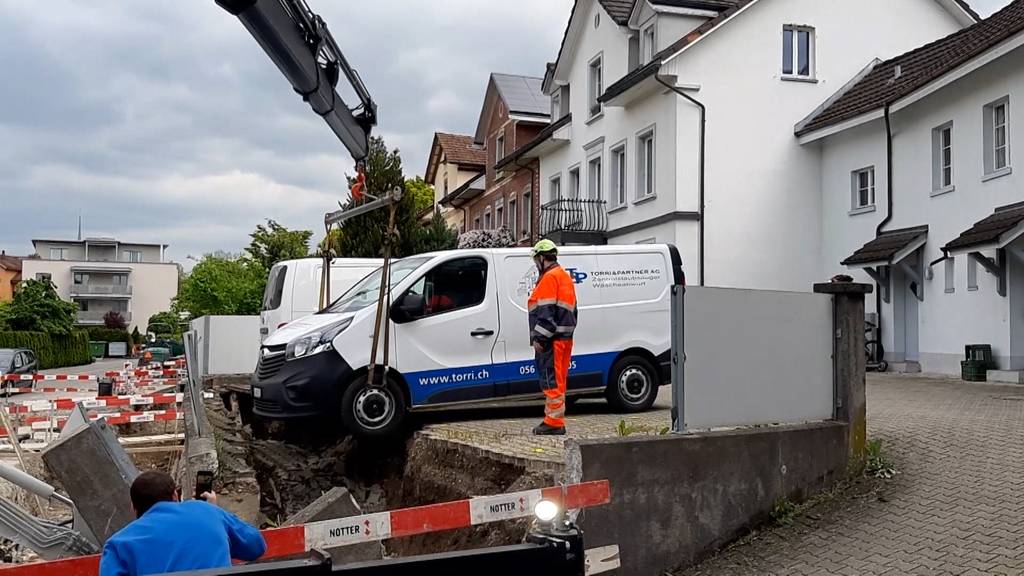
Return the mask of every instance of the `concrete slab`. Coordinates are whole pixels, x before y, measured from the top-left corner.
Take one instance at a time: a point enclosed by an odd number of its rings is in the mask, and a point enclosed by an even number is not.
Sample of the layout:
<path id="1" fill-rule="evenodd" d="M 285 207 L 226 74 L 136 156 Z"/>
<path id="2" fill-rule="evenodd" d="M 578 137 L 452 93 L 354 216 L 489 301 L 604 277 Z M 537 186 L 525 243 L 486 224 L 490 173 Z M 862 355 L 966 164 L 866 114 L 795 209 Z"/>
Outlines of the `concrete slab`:
<path id="1" fill-rule="evenodd" d="M 887 371 L 900 374 L 916 374 L 921 372 L 921 366 L 919 362 L 911 361 L 906 362 L 889 362 Z"/>
<path id="2" fill-rule="evenodd" d="M 990 382 L 1017 384 L 1024 384 L 1024 371 L 992 370 L 987 370 L 987 381 Z"/>
<path id="3" fill-rule="evenodd" d="M 334 487 L 305 508 L 292 515 L 284 525 L 289 526 L 298 525 L 325 520 L 362 515 L 361 509 L 347 489 L 340 487 Z M 341 547 L 326 550 L 331 556 L 334 565 L 356 562 L 382 559 L 384 551 L 381 543 L 371 542 L 362 544 Z"/>
<path id="4" fill-rule="evenodd" d="M 42 460 L 75 504 L 81 516 L 101 545 L 113 534 L 135 518 L 130 499 L 130 484 L 139 473 L 130 457 L 121 446 L 112 430 L 103 420 L 95 421 L 66 437 L 61 437 L 42 452 Z"/>

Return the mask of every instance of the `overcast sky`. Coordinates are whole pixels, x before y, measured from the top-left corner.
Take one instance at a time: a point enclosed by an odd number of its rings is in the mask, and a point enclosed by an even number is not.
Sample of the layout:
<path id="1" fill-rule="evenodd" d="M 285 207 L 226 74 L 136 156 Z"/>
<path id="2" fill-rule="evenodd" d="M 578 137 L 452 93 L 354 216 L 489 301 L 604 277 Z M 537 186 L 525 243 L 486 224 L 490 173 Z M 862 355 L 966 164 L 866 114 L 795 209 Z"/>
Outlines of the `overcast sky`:
<path id="1" fill-rule="evenodd" d="M 266 217 L 290 227 L 312 229 L 322 238 L 322 216 L 347 194 L 344 174 L 352 170 L 352 160 L 330 130 L 299 98 L 239 22 L 209 0 L 178 0 L 174 2 L 48 0 L 44 3 L 0 0 L 0 248 L 17 255 L 31 253 L 30 238 L 75 238 L 79 211 L 83 219 L 83 236 L 114 236 L 124 241 L 166 242 L 175 261 L 217 250 L 240 251 L 248 242 L 247 234 Z M 323 16 L 348 59 L 359 71 L 379 106 L 378 134 L 401 151 L 407 177 L 423 173 L 433 131 L 473 132 L 490 71 L 539 76 L 556 54 L 573 0 L 309 0 L 312 8 Z M 972 5 L 986 16 L 1008 0 L 972 0 Z"/>

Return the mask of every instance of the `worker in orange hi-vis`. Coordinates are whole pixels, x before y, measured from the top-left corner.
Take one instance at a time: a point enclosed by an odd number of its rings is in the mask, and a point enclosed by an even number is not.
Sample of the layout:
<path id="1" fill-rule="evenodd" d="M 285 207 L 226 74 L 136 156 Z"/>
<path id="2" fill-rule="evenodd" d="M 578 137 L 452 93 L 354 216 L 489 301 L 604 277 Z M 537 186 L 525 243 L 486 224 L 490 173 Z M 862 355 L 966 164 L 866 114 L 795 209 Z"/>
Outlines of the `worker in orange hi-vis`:
<path id="1" fill-rule="evenodd" d="M 551 240 L 543 239 L 536 244 L 532 251 L 534 261 L 540 273 L 536 286 L 528 301 L 530 332 L 531 343 L 535 351 L 535 359 L 541 387 L 545 395 L 545 417 L 543 423 L 533 429 L 534 435 L 564 435 L 567 381 L 571 360 L 574 333 L 578 316 L 573 278 L 557 263 L 557 246 Z"/>

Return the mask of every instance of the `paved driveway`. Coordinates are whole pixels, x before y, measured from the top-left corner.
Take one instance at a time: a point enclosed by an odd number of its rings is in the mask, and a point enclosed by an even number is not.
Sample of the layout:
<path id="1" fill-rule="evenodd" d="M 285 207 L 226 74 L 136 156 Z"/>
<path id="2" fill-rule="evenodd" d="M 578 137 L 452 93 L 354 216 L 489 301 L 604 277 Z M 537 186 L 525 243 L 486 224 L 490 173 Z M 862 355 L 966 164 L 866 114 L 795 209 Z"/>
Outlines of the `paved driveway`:
<path id="1" fill-rule="evenodd" d="M 831 505 L 828 511 L 813 510 L 791 526 L 774 529 L 738 546 L 682 575 L 817 574 L 869 575 L 894 574 L 1024 574 L 1024 387 L 971 384 L 949 379 L 871 374 L 868 385 L 869 436 L 882 439 L 901 473 L 875 497 Z"/>

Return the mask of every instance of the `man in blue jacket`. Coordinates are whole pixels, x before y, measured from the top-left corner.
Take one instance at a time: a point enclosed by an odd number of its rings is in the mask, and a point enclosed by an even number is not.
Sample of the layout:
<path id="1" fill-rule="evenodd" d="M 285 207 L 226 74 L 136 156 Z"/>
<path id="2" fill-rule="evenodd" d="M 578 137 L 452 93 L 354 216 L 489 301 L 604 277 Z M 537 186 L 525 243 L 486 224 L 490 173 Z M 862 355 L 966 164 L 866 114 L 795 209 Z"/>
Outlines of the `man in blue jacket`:
<path id="1" fill-rule="evenodd" d="M 233 559 L 248 561 L 256 560 L 264 554 L 267 546 L 259 530 L 216 506 L 216 495 L 211 493 L 204 494 L 207 500 L 180 502 L 180 494 L 173 480 L 167 473 L 150 471 L 139 475 L 132 484 L 130 494 L 137 519 L 110 537 L 104 547 L 100 563 L 100 576 L 144 576 L 174 572 L 229 567 Z"/>

